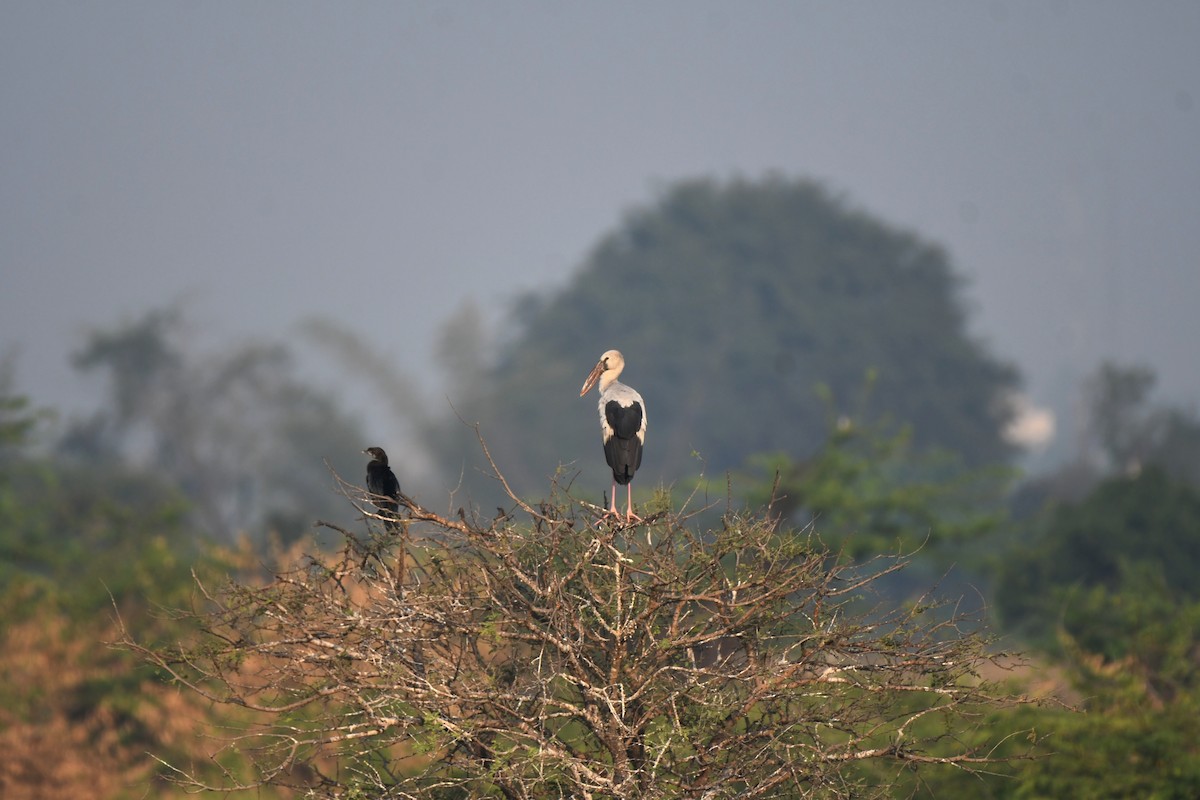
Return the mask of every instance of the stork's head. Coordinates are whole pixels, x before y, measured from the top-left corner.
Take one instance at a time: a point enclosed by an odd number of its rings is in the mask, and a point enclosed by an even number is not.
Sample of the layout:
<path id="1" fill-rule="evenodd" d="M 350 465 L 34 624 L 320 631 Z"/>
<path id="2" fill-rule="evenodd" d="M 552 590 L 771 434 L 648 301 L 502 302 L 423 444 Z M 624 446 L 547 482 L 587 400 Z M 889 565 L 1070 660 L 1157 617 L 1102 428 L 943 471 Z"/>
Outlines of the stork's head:
<path id="1" fill-rule="evenodd" d="M 608 350 L 602 356 L 585 381 L 580 393 L 581 398 L 587 393 L 605 373 L 611 373 L 613 381 L 624 367 L 624 360 L 622 354 L 616 350 Z"/>

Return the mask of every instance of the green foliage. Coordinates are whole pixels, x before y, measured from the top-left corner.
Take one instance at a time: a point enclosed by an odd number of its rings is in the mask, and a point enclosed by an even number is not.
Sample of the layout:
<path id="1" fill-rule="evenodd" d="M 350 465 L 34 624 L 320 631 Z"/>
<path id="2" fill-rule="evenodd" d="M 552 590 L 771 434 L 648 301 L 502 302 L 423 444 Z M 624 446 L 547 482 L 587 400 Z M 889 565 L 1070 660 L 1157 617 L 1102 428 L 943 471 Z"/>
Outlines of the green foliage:
<path id="1" fill-rule="evenodd" d="M 1122 619 L 1116 624 L 1142 623 L 1113 635 L 1115 640 L 1125 634 L 1128 651 L 1120 657 L 1086 651 L 1079 642 L 1066 639 L 1064 662 L 1083 701 L 1082 713 L 1047 712 L 1034 724 L 1050 738 L 1052 757 L 1029 764 L 1018 773 L 1013 798 L 1191 798 L 1200 796 L 1200 683 L 1197 656 L 1200 651 L 1200 603 L 1179 601 L 1170 594 L 1152 590 L 1142 594 L 1133 586 L 1118 595 L 1094 586 L 1085 603 L 1101 614 L 1115 613 Z"/>
<path id="2" fill-rule="evenodd" d="M 817 524 L 824 540 L 853 559 L 866 559 L 879 553 L 923 551 L 925 556 L 976 543 L 978 539 L 996 528 L 1003 517 L 1003 495 L 1011 475 L 1002 468 L 968 470 L 953 453 L 916 451 L 910 428 L 896 428 L 887 424 L 858 425 L 842 417 L 823 446 L 810 459 L 799 463 L 783 452 L 750 458 L 751 490 L 745 495 L 751 507 L 769 508 L 774 515 L 799 525 Z"/>
<path id="3" fill-rule="evenodd" d="M 1082 713 L 1043 712 L 1032 724 L 1051 741 L 1052 756 L 1024 766 L 1001 798 L 1188 798 L 1200 796 L 1200 601 L 1195 577 L 1200 569 L 1200 490 L 1155 466 L 1135 474 L 1103 480 L 1083 501 L 1050 509 L 1039 521 L 1035 537 L 1004 563 L 997 591 L 997 606 L 1006 625 L 1025 634 L 1050 654 L 1078 697 Z M 1106 415 L 1113 423 L 1107 445 L 1113 454 L 1137 452 L 1137 437 L 1127 437 L 1129 415 L 1125 411 Z M 1138 392 L 1112 392 L 1109 397 L 1135 397 Z"/>
<path id="4" fill-rule="evenodd" d="M 1200 738 L 1200 711 L 1194 704 L 1160 709 L 1150 707 L 1117 709 L 1099 708 L 1083 714 L 1058 713 L 1047 730 L 1053 755 L 1027 764 L 1016 777 L 1011 797 L 1020 800 L 1048 798 L 1103 800 L 1125 800 L 1132 798 L 1187 800 L 1200 796 L 1200 756 L 1195 745 Z"/>
<path id="5" fill-rule="evenodd" d="M 1129 646 L 1129 630 L 1142 623 L 1126 616 L 1138 609 L 1122 598 L 1149 595 L 1164 592 L 1186 599 L 1200 599 L 1196 575 L 1200 573 L 1200 490 L 1171 479 L 1163 470 L 1152 467 L 1133 477 L 1112 478 L 1100 484 L 1084 502 L 1054 509 L 1034 542 L 1011 557 L 1003 566 L 997 594 L 997 607 L 1006 624 L 1048 644 L 1060 624 L 1071 637 L 1084 641 L 1089 650 L 1117 655 Z M 1104 614 L 1095 613 L 1108 606 Z"/>
<path id="6" fill-rule="evenodd" d="M 526 297 L 515 311 L 515 332 L 481 386 L 454 404 L 467 422 L 479 422 L 498 462 L 518 487 L 536 486 L 562 462 L 594 465 L 599 452 L 593 399 L 580 401 L 575 390 L 601 351 L 614 346 L 628 358 L 624 379 L 642 393 L 648 405 L 649 438 L 643 472 L 675 476 L 689 468 L 689 453 L 699 451 L 713 474 L 739 467 L 753 453 L 783 451 L 798 459 L 817 449 L 826 434 L 825 405 L 818 388 L 824 385 L 834 398 L 853 396 L 867 371 L 877 372 L 876 389 L 865 412 L 870 419 L 885 413 L 912 424 L 914 445 L 944 447 L 974 466 L 1002 461 L 1011 453 L 1000 434 L 1010 415 L 1004 398 L 1016 385 L 1016 373 L 969 336 L 957 279 L 943 251 L 907 232 L 897 230 L 847 205 L 815 183 L 772 178 L 759 182 L 692 181 L 673 186 L 654 207 L 631 213 L 618 230 L 602 240 L 570 284 L 552 295 Z M 442 442 L 442 458 L 457 476 L 471 433 L 466 429 Z M 602 461 L 584 471 L 592 485 L 603 485 Z"/>
<path id="7" fill-rule="evenodd" d="M 107 605 L 110 594 L 117 599 L 155 597 L 161 601 L 188 584 L 191 569 L 201 557 L 195 532 L 184 523 L 187 506 L 179 495 L 141 474 L 115 468 L 97 472 L 34 461 L 18 464 L 7 473 L 8 485 L 0 489 L 0 589 L 21 578 L 44 586 L 46 596 L 75 613 L 90 613 Z"/>
<path id="8" fill-rule="evenodd" d="M 1052 664 L 1042 660 L 1020 668 L 1024 690 L 1045 692 L 1047 684 L 1057 684 L 1056 693 L 1069 698 L 1073 708 L 1054 703 L 1002 710 L 980 727 L 1031 731 L 1036 758 L 1015 760 L 988 776 L 967 776 L 953 770 L 929 771 L 918 778 L 901 776 L 894 797 L 970 797 L 1012 800 L 1050 800 L 1156 798 L 1183 800 L 1200 796 L 1200 672 L 1196 658 L 1200 650 L 1200 603 L 1183 601 L 1146 585 L 1144 593 L 1132 587 L 1119 595 L 1094 586 L 1083 603 L 1092 614 L 1120 616 L 1114 637 L 1127 636 L 1125 652 L 1120 657 L 1086 650 L 1082 643 L 1063 634 L 1059 658 Z M 1019 757 L 1031 751 L 1023 736 L 1003 741 L 993 753 L 998 757 Z"/>
<path id="9" fill-rule="evenodd" d="M 42 414 L 33 408 L 28 398 L 11 392 L 7 387 L 3 374 L 0 374 L 0 468 L 17 455 L 28 442 Z"/>
<path id="10" fill-rule="evenodd" d="M 104 645 L 119 638 L 116 615 L 148 641 L 167 643 L 185 636 L 186 622 L 154 610 L 157 605 L 185 605 L 191 601 L 194 575 L 228 568 L 230 559 L 203 545 L 197 531 L 188 524 L 188 506 L 180 494 L 154 475 L 115 462 L 94 470 L 33 454 L 38 415 L 25 401 L 0 403 L 17 411 L 20 425 L 6 426 L 5 457 L 0 460 L 0 744 L 7 764 L 0 782 L 16 796 L 139 797 L 149 792 L 157 766 L 144 755 L 150 749 L 188 759 L 198 755 L 191 729 L 207 712 L 182 701 L 130 654 Z"/>

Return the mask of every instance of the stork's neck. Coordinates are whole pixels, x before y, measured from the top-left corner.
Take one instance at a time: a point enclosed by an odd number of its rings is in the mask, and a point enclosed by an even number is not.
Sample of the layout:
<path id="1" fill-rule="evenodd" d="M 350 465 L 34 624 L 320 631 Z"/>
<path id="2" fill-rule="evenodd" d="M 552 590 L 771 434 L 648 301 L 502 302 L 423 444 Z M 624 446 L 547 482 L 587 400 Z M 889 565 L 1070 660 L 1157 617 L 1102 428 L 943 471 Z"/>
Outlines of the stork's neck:
<path id="1" fill-rule="evenodd" d="M 623 368 L 619 368 L 609 369 L 602 373 L 599 382 L 599 389 L 602 394 L 616 381 Z"/>

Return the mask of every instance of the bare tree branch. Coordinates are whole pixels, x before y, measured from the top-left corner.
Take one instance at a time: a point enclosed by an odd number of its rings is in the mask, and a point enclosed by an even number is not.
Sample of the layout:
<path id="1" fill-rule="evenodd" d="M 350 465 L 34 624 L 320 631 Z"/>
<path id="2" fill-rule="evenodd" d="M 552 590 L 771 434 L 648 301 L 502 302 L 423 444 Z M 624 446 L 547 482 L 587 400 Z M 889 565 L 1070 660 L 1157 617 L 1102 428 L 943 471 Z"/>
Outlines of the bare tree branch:
<path id="1" fill-rule="evenodd" d="M 854 566 L 826 549 L 812 530 L 780 531 L 777 519 L 726 514 L 717 529 L 694 529 L 692 520 L 671 512 L 644 526 L 593 528 L 586 506 L 567 497 L 535 506 L 508 492 L 525 519 L 504 513 L 489 521 L 441 516 L 404 496 L 404 538 L 380 533 L 361 488 L 342 486 L 367 521 L 366 536 L 325 524 L 344 537 L 341 552 L 310 556 L 259 587 L 232 583 L 217 593 L 197 581 L 201 607 L 190 612 L 202 633 L 181 647 L 139 645 L 126 633 L 121 641 L 190 692 L 243 713 L 241 729 L 225 731 L 229 749 L 247 762 L 241 770 L 225 769 L 218 788 L 188 768 L 172 767 L 175 779 L 196 789 L 292 785 L 329 798 L 354 788 L 379 798 L 435 798 L 452 789 L 472 796 L 646 798 L 857 796 L 874 774 L 858 766 L 872 763 L 988 770 L 1003 761 L 981 722 L 983 713 L 1025 700 L 1008 695 L 979 677 L 992 656 L 970 621 L 925 599 L 900 609 L 870 600 L 873 582 L 906 566 L 899 556 Z"/>

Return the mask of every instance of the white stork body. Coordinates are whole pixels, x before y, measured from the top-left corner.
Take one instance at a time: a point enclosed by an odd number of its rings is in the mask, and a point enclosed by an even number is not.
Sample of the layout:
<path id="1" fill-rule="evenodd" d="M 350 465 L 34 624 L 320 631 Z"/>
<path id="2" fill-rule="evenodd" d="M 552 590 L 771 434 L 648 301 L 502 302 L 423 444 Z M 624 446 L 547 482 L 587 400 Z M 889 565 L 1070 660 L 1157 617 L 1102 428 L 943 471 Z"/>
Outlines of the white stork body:
<path id="1" fill-rule="evenodd" d="M 599 381 L 600 396 L 598 405 L 605 456 L 614 476 L 609 513 L 617 516 L 616 499 L 616 485 L 624 485 L 627 489 L 627 503 L 626 516 L 629 521 L 641 521 L 632 512 L 631 482 L 635 472 L 640 466 L 647 423 L 644 400 L 637 391 L 617 380 L 624 367 L 624 359 L 619 351 L 611 350 L 604 353 L 585 381 L 580 393 L 581 398 Z"/>

